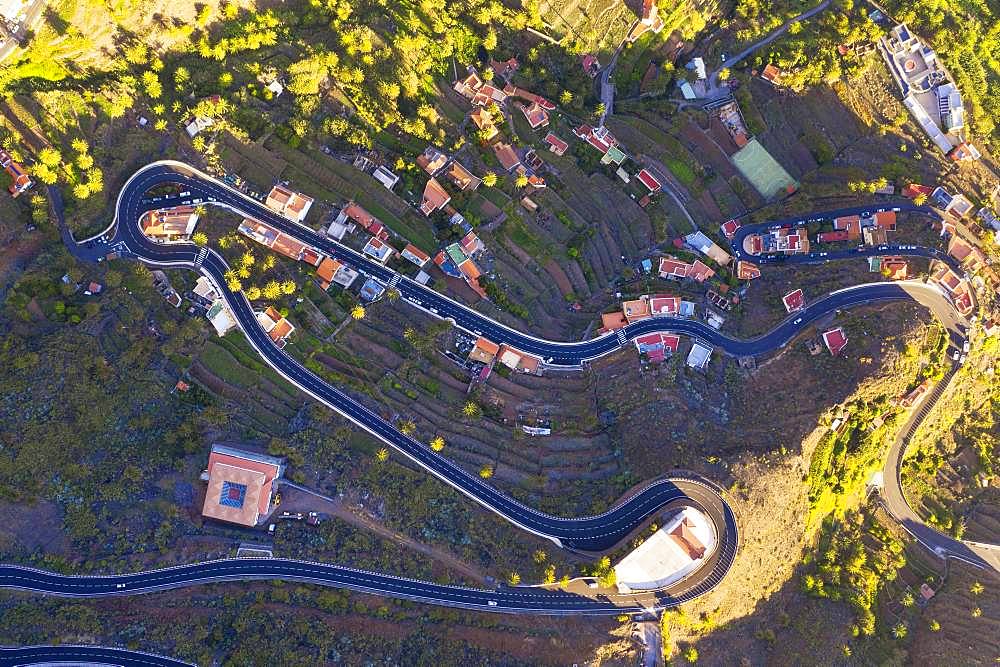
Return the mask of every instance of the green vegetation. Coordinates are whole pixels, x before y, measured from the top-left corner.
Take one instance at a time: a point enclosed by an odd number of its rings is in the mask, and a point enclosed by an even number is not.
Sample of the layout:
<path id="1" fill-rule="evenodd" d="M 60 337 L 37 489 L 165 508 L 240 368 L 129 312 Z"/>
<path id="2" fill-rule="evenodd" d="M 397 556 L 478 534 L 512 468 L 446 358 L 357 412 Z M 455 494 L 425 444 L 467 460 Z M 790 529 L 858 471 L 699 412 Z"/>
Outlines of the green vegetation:
<path id="1" fill-rule="evenodd" d="M 996 19 L 996 8 L 983 3 L 960 3 L 941 0 L 891 0 L 884 6 L 899 20 L 906 23 L 938 52 L 962 93 L 963 100 L 972 117 L 971 127 L 975 136 L 999 138 L 996 118 L 1000 118 L 1000 65 L 996 59 L 1000 49 L 1000 24 Z"/>
<path id="2" fill-rule="evenodd" d="M 845 509 L 845 501 L 862 489 L 870 473 L 881 466 L 882 453 L 889 439 L 894 437 L 898 414 L 898 409 L 891 406 L 889 399 L 883 396 L 870 401 L 856 401 L 845 407 L 847 415 L 838 431 L 832 431 L 822 436 L 812 456 L 807 477 L 809 496 L 814 518 L 824 517 L 832 511 Z"/>
<path id="3" fill-rule="evenodd" d="M 841 521 L 830 518 L 824 521 L 823 528 L 816 548 L 805 556 L 805 570 L 801 576 L 802 589 L 811 596 L 850 603 L 855 612 L 855 621 L 849 630 L 853 637 L 870 637 L 876 633 L 877 599 L 885 584 L 896 580 L 898 570 L 906 564 L 903 542 L 894 536 L 867 513 L 851 513 Z"/>

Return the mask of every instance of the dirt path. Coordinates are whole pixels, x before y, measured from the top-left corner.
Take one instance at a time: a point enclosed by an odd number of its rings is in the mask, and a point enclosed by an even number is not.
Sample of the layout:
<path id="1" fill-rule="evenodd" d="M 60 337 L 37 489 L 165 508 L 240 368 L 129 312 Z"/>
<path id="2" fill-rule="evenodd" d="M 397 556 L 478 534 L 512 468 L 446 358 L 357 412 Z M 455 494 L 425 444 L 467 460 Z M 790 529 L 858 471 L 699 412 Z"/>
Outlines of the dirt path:
<path id="1" fill-rule="evenodd" d="M 281 507 L 282 511 L 314 511 L 327 513 L 358 527 L 368 530 L 384 538 L 423 554 L 456 572 L 460 573 L 481 584 L 486 582 L 486 575 L 462 561 L 449 552 L 441 548 L 425 544 L 391 529 L 369 517 L 355 512 L 340 499 L 329 497 L 286 480 L 282 481 L 283 497 Z"/>

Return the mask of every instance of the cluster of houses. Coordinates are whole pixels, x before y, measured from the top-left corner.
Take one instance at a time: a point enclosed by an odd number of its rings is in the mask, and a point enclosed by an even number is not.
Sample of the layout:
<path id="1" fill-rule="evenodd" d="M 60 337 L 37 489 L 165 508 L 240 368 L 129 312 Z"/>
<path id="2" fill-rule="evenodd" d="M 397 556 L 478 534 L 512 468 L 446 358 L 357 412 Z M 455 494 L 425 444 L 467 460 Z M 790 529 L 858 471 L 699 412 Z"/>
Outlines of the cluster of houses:
<path id="1" fill-rule="evenodd" d="M 480 139 L 490 145 L 501 167 L 508 173 L 525 176 L 530 186 L 537 188 L 545 187 L 545 181 L 541 174 L 544 164 L 531 149 L 519 149 L 499 139 L 500 133 L 498 125 L 504 119 L 490 109 L 506 106 L 508 101 L 521 112 L 532 130 L 546 128 L 550 122 L 550 115 L 556 108 L 555 104 L 546 98 L 514 85 L 508 80 L 502 88 L 483 79 L 475 68 L 470 66 L 466 77 L 455 82 L 454 90 L 468 99 L 475 108 L 470 115 L 470 119 L 480 132 Z M 494 74 L 508 79 L 518 68 L 518 61 L 513 58 L 507 61 L 490 63 Z"/>
<path id="2" fill-rule="evenodd" d="M 479 278 L 484 272 L 477 261 L 484 256 L 486 249 L 485 245 L 475 232 L 470 230 L 457 242 L 451 243 L 437 253 L 434 258 L 434 264 L 447 276 L 462 279 L 467 283 L 469 287 L 483 298 L 487 298 L 486 292 L 479 282 Z"/>
<path id="3" fill-rule="evenodd" d="M 33 183 L 27 171 L 16 161 L 12 157 L 8 152 L 0 149 L 0 165 L 11 179 L 11 183 L 8 186 L 8 190 L 13 197 L 17 197 L 31 187 Z"/>
<path id="4" fill-rule="evenodd" d="M 819 233 L 816 239 L 818 243 L 830 243 L 847 241 L 852 242 L 860 241 L 867 245 L 880 245 L 888 242 L 888 233 L 896 230 L 897 217 L 895 211 L 884 211 L 865 216 L 854 215 L 837 217 L 833 221 L 833 231 Z M 802 252 L 808 252 L 808 241 L 806 239 L 805 248 Z"/>
<path id="5" fill-rule="evenodd" d="M 656 176 L 646 168 L 642 168 L 632 176 L 621 166 L 629 157 L 617 140 L 605 126 L 592 127 L 584 123 L 573 130 L 574 135 L 602 154 L 601 164 L 608 165 L 614 165 L 618 177 L 625 183 L 629 183 L 634 179 L 638 180 L 648 191 L 639 201 L 640 207 L 646 207 L 650 202 L 650 197 L 661 190 L 662 184 Z"/>
<path id="6" fill-rule="evenodd" d="M 847 242 L 862 243 L 868 245 L 880 245 L 888 242 L 888 233 L 896 231 L 897 217 L 895 211 L 883 211 L 864 216 L 854 215 L 839 216 L 832 220 L 832 229 L 817 233 L 816 244 Z M 802 226 L 786 225 L 767 229 L 762 233 L 749 234 L 743 238 L 743 250 L 752 255 L 783 255 L 806 254 L 811 253 L 812 247 L 807 227 Z M 734 220 L 723 224 L 723 233 L 732 238 L 739 226 Z"/>

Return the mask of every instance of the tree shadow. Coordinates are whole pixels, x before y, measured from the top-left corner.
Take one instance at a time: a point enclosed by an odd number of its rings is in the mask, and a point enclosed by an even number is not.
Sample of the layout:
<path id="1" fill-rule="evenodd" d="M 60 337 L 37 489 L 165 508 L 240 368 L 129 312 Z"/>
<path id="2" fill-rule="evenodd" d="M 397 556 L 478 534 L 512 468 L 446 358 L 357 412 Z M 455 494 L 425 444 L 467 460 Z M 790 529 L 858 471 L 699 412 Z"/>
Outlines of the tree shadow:
<path id="1" fill-rule="evenodd" d="M 48 6 L 43 13 L 43 20 L 60 36 L 66 35 L 70 27 L 70 23 L 61 17 L 55 10 Z"/>

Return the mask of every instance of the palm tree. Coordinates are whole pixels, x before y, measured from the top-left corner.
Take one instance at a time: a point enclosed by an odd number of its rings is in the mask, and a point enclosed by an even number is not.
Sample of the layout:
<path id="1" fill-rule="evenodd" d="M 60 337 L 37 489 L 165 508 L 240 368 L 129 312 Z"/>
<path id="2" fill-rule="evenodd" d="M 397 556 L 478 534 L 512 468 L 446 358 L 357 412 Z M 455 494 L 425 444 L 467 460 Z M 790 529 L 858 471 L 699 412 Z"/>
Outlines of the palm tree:
<path id="1" fill-rule="evenodd" d="M 932 619 L 929 624 L 930 631 L 936 632 L 940 631 L 941 627 L 940 623 L 936 619 Z"/>
<path id="2" fill-rule="evenodd" d="M 982 615 L 982 611 L 980 607 L 976 606 L 972 611 L 971 614 L 974 618 L 978 618 Z"/>
<path id="3" fill-rule="evenodd" d="M 478 418 L 482 415 L 482 411 L 479 405 L 473 401 L 468 401 L 463 407 L 462 413 L 466 416 L 472 418 Z"/>
<path id="4" fill-rule="evenodd" d="M 365 316 L 366 312 L 364 307 L 360 305 L 357 305 L 352 308 L 350 315 L 356 321 L 362 320 Z"/>
<path id="5" fill-rule="evenodd" d="M 984 590 L 984 586 L 980 582 L 976 581 L 971 585 L 969 590 L 972 594 L 977 596 L 981 594 Z"/>
<path id="6" fill-rule="evenodd" d="M 490 479 L 493 475 L 493 467 L 489 465 L 484 465 L 479 472 L 480 477 L 484 479 Z"/>
<path id="7" fill-rule="evenodd" d="M 375 458 L 377 462 L 382 463 L 386 462 L 389 457 L 389 450 L 386 448 L 380 448 L 376 453 Z"/>
<path id="8" fill-rule="evenodd" d="M 197 205 L 194 210 L 195 214 L 199 217 L 204 217 L 207 213 L 207 207 L 204 205 Z"/>
<path id="9" fill-rule="evenodd" d="M 399 431 L 405 435 L 409 436 L 414 433 L 416 428 L 414 422 L 411 420 L 405 420 L 400 423 L 398 427 Z"/>
<path id="10" fill-rule="evenodd" d="M 908 630 L 907 626 L 903 623 L 899 621 L 892 629 L 892 633 L 893 637 L 899 640 L 904 639 L 907 635 Z"/>
<path id="11" fill-rule="evenodd" d="M 255 261 L 255 257 L 252 252 L 248 250 L 241 257 L 240 261 L 240 265 L 248 268 L 254 265 Z"/>
<path id="12" fill-rule="evenodd" d="M 294 293 L 296 289 L 296 283 L 292 280 L 285 280 L 281 285 L 281 291 L 285 294 L 290 295 Z"/>
<path id="13" fill-rule="evenodd" d="M 203 246 L 207 245 L 208 241 L 207 235 L 203 232 L 197 232 L 192 235 L 192 240 L 195 244 L 199 246 Z"/>
<path id="14" fill-rule="evenodd" d="M 511 572 L 508 577 L 508 581 L 510 585 L 515 586 L 521 583 L 521 576 L 516 572 Z"/>
<path id="15" fill-rule="evenodd" d="M 435 436 L 430 442 L 430 446 L 433 451 L 438 452 L 442 451 L 445 445 L 445 440 L 440 436 Z"/>
<path id="16" fill-rule="evenodd" d="M 255 286 L 250 286 L 246 291 L 246 295 L 249 300 L 253 301 L 259 299 L 261 296 L 261 291 L 259 287 Z"/>
<path id="17" fill-rule="evenodd" d="M 387 292 L 387 299 L 391 302 L 395 302 L 400 298 L 401 294 L 399 290 L 395 288 L 390 288 Z"/>
<path id="18" fill-rule="evenodd" d="M 277 298 L 281 292 L 279 282 L 271 280 L 262 287 L 262 293 L 264 297 L 270 300 Z"/>

